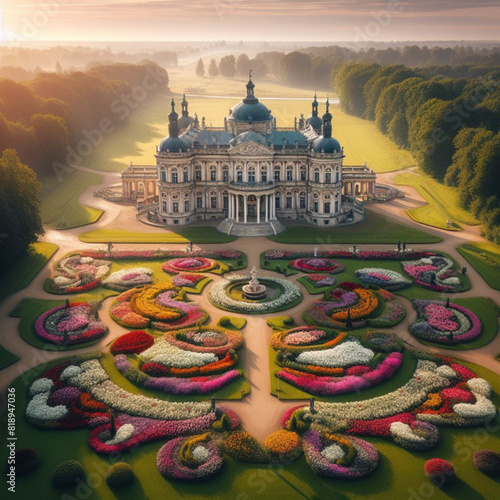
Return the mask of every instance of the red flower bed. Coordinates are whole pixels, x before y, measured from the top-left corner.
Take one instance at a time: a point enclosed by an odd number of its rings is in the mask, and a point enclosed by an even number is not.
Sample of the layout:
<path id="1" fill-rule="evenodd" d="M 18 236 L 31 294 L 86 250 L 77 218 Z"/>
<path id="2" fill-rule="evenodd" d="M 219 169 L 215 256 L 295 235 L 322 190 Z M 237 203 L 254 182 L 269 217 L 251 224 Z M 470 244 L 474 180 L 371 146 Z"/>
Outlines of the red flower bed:
<path id="1" fill-rule="evenodd" d="M 410 412 L 402 413 L 392 416 L 383 418 L 368 420 L 353 420 L 346 431 L 347 434 L 370 436 L 385 437 L 389 438 L 391 436 L 390 427 L 393 422 L 402 422 L 409 425 L 416 419 L 414 413 Z"/>
<path id="2" fill-rule="evenodd" d="M 137 331 L 133 331 L 123 335 L 115 340 L 110 349 L 110 350 L 113 355 L 120 354 L 129 354 L 136 353 L 138 354 L 146 350 L 154 344 L 154 337 L 143 330 L 139 330 Z"/>
<path id="3" fill-rule="evenodd" d="M 435 458 L 429 460 L 425 463 L 424 470 L 427 477 L 438 486 L 441 486 L 455 482 L 456 478 L 456 474 L 454 469 L 452 465 L 445 460 L 439 458 Z"/>

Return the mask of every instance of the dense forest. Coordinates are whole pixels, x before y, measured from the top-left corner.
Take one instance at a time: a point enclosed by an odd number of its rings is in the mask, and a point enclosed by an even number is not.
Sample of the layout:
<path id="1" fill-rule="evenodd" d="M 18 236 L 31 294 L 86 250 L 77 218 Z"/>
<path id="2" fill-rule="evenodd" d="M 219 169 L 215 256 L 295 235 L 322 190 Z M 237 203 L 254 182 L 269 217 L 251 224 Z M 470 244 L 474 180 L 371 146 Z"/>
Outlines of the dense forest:
<path id="1" fill-rule="evenodd" d="M 57 174 L 56 164 L 67 164 L 67 157 L 69 153 L 74 158 L 83 155 L 79 150 L 79 141 L 86 138 L 91 142 L 99 140 L 100 136 L 124 124 L 130 114 L 141 102 L 155 94 L 163 92 L 168 88 L 168 72 L 154 62 L 146 61 L 139 65 L 119 64 L 97 66 L 85 72 L 74 72 L 66 74 L 50 73 L 40 73 L 35 79 L 21 83 L 6 79 L 0 80 L 0 152 L 10 147 L 16 150 L 20 160 L 39 174 Z"/>
<path id="2" fill-rule="evenodd" d="M 348 113 L 370 120 L 374 120 L 379 129 L 400 146 L 411 151 L 423 171 L 440 181 L 458 188 L 462 205 L 482 221 L 485 238 L 500 243 L 500 72 L 495 69 L 482 78 L 471 78 L 427 77 L 411 68 L 400 65 L 383 66 L 364 63 L 349 63 L 339 68 L 334 83 L 334 87 L 339 96 L 342 109 Z"/>

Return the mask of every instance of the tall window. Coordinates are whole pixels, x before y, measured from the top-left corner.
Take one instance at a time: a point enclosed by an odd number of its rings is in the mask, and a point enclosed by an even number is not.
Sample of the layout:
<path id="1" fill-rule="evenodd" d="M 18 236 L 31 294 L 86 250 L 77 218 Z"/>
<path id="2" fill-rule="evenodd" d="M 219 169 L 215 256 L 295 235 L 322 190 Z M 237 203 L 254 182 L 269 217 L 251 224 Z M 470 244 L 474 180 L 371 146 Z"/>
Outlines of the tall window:
<path id="1" fill-rule="evenodd" d="M 177 172 L 173 172 L 172 175 L 172 181 L 173 183 L 177 183 L 178 181 L 178 174 Z"/>
<path id="2" fill-rule="evenodd" d="M 300 209 L 305 209 L 306 207 L 306 200 L 305 195 L 302 195 L 301 193 L 300 200 Z"/>
<path id="3" fill-rule="evenodd" d="M 300 174 L 300 180 L 302 181 L 306 181 L 306 171 L 305 169 L 301 169 Z"/>
<path id="4" fill-rule="evenodd" d="M 325 183 L 330 184 L 331 182 L 331 173 L 329 172 L 327 172 L 325 176 Z"/>
<path id="5" fill-rule="evenodd" d="M 248 173 L 248 182 L 255 182 L 255 171 L 253 170 L 249 170 Z"/>
<path id="6" fill-rule="evenodd" d="M 286 177 L 287 181 L 292 181 L 293 179 L 293 170 L 290 168 L 288 168 L 286 173 Z"/>
<path id="7" fill-rule="evenodd" d="M 314 201 L 313 204 L 313 212 L 317 213 L 319 209 L 319 205 L 317 201 Z"/>
<path id="8" fill-rule="evenodd" d="M 243 180 L 243 174 L 241 170 L 238 170 L 237 173 L 237 182 L 242 182 Z"/>
<path id="9" fill-rule="evenodd" d="M 167 203 L 168 202 L 164 201 L 162 203 L 162 210 L 163 212 L 167 212 Z"/>
<path id="10" fill-rule="evenodd" d="M 163 168 L 161 171 L 161 182 L 166 182 L 166 172 Z"/>
<path id="11" fill-rule="evenodd" d="M 314 173 L 314 181 L 315 183 L 319 183 L 320 181 L 320 177 L 319 170 L 315 170 Z"/>
<path id="12" fill-rule="evenodd" d="M 274 172 L 274 180 L 277 182 L 281 181 L 280 180 L 280 171 L 279 169 L 275 169 Z"/>
<path id="13" fill-rule="evenodd" d="M 223 206 L 225 210 L 228 210 L 229 204 L 229 200 L 228 196 L 224 196 L 223 199 Z"/>
<path id="14" fill-rule="evenodd" d="M 339 181 L 339 173 L 337 170 L 336 175 L 336 181 L 334 182 L 338 183 Z"/>
<path id="15" fill-rule="evenodd" d="M 267 182 L 267 170 L 262 170 L 261 173 L 261 182 Z"/>
<path id="16" fill-rule="evenodd" d="M 292 207 L 292 197 L 290 196 L 289 195 L 286 199 L 286 207 L 287 209 L 291 209 Z"/>
<path id="17" fill-rule="evenodd" d="M 216 209 L 217 207 L 217 200 L 216 196 L 212 196 L 211 199 L 211 207 L 212 209 Z"/>
<path id="18" fill-rule="evenodd" d="M 178 213 L 179 211 L 178 203 L 176 202 L 174 202 L 173 205 L 173 213 Z"/>
<path id="19" fill-rule="evenodd" d="M 275 199 L 275 208 L 277 209 L 281 209 L 281 198 L 278 196 L 276 196 Z"/>
<path id="20" fill-rule="evenodd" d="M 223 172 L 223 182 L 228 182 L 229 178 L 228 170 L 226 169 L 224 169 Z"/>
<path id="21" fill-rule="evenodd" d="M 216 171 L 215 169 L 211 169 L 210 172 L 210 179 L 212 182 L 216 181 Z"/>
<path id="22" fill-rule="evenodd" d="M 183 182 L 188 182 L 188 173 L 189 172 L 185 171 L 183 173 Z"/>
<path id="23" fill-rule="evenodd" d="M 325 202 L 324 205 L 324 212 L 325 214 L 329 214 L 331 211 L 331 206 L 330 202 Z"/>
<path id="24" fill-rule="evenodd" d="M 203 198 L 202 196 L 198 196 L 197 199 L 197 208 L 199 209 L 203 208 Z"/>
<path id="25" fill-rule="evenodd" d="M 184 203 L 184 212 L 189 212 L 189 202 L 187 199 Z"/>
<path id="26" fill-rule="evenodd" d="M 197 168 L 195 171 L 195 180 L 197 181 L 201 181 L 201 169 Z"/>
<path id="27" fill-rule="evenodd" d="M 335 201 L 335 212 L 336 214 L 339 210 L 339 201 Z"/>

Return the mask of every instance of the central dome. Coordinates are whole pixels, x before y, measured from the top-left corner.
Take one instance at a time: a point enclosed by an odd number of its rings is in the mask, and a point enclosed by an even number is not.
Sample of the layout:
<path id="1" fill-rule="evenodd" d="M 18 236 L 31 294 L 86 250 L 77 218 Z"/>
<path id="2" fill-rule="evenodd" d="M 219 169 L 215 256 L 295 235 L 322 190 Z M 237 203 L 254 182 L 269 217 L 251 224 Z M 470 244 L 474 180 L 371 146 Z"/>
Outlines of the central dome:
<path id="1" fill-rule="evenodd" d="M 273 118 L 269 109 L 256 98 L 254 94 L 254 90 L 255 86 L 250 78 L 246 86 L 247 90 L 247 96 L 241 102 L 237 104 L 231 109 L 231 113 L 228 119 L 238 122 L 262 122 L 271 121 Z"/>

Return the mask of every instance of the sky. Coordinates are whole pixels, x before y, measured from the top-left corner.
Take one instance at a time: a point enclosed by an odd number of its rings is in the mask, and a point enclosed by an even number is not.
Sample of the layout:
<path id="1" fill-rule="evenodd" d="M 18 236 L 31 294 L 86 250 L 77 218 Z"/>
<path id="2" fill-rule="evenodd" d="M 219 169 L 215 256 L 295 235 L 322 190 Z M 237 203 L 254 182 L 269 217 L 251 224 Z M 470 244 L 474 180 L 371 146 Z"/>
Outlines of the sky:
<path id="1" fill-rule="evenodd" d="M 500 40 L 500 0 L 308 0 L 107 0 L 0 0 L 0 41 L 209 41 L 213 40 L 358 42 L 362 41 L 451 40 Z"/>

